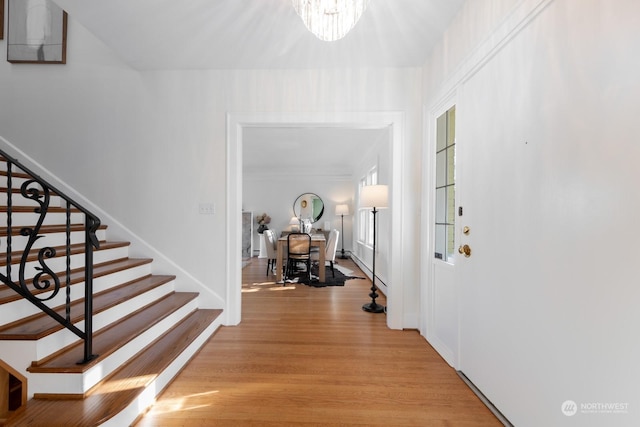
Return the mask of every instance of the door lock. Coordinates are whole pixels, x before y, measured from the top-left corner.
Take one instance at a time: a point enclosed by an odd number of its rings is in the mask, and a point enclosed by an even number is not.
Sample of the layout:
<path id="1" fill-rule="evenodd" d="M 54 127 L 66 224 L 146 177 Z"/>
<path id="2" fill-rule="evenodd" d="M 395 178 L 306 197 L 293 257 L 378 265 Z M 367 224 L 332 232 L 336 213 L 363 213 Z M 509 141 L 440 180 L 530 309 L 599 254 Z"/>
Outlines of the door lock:
<path id="1" fill-rule="evenodd" d="M 459 247 L 458 251 L 460 254 L 464 254 L 464 256 L 468 258 L 469 257 L 471 256 L 471 248 L 469 247 L 470 246 L 466 244 L 464 245 Z"/>

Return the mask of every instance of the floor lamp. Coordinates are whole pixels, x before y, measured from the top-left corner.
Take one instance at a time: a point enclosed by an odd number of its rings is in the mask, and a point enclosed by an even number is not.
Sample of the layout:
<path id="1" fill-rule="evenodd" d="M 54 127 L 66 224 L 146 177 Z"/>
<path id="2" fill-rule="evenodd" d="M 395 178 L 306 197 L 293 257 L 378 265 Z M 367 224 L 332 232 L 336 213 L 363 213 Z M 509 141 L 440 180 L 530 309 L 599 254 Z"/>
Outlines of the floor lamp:
<path id="1" fill-rule="evenodd" d="M 377 232 L 376 225 L 376 215 L 380 209 L 388 208 L 388 186 L 384 185 L 363 186 L 360 195 L 360 203 L 363 208 L 372 208 L 373 218 L 373 245 L 372 268 L 372 283 L 370 296 L 371 302 L 363 305 L 362 309 L 367 312 L 378 313 L 384 312 L 385 308 L 374 301 L 378 296 L 375 282 L 376 276 L 375 272 L 376 258 L 376 236 Z"/>
<path id="2" fill-rule="evenodd" d="M 349 215 L 349 208 L 347 204 L 340 204 L 336 206 L 336 216 L 340 216 L 341 218 L 341 225 L 342 243 L 341 256 L 338 257 L 341 259 L 349 259 L 347 258 L 349 257 L 345 256 L 344 243 L 344 217 L 345 215 Z"/>

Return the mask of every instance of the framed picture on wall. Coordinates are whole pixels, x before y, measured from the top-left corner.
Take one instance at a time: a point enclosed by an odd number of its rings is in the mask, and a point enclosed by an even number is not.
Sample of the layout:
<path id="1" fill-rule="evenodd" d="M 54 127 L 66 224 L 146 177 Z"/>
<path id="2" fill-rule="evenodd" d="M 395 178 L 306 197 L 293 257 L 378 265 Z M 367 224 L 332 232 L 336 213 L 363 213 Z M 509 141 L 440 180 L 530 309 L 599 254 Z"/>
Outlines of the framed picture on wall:
<path id="1" fill-rule="evenodd" d="M 4 9 L 5 11 L 4 4 L 4 0 L 0 0 L 0 39 L 1 41 L 4 37 Z"/>
<path id="2" fill-rule="evenodd" d="M 60 64 L 66 63 L 66 42 L 67 14 L 59 7 L 49 0 L 7 0 L 8 4 L 7 47 L 7 60 L 12 63 L 27 63 Z"/>

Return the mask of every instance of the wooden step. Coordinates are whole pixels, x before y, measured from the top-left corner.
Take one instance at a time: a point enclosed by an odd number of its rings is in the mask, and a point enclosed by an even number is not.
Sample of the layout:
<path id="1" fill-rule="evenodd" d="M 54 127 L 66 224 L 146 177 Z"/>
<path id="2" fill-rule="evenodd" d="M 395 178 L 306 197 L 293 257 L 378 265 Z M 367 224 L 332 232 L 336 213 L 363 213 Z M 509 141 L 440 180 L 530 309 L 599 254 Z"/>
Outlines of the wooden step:
<path id="1" fill-rule="evenodd" d="M 99 313 L 173 280 L 176 276 L 158 275 L 150 275 L 140 279 L 126 283 L 95 295 L 93 301 L 94 315 Z M 59 323 L 44 313 L 39 313 L 0 328 L 0 340 L 37 340 L 63 329 Z M 84 319 L 84 300 L 79 300 L 71 304 L 71 321 L 76 323 Z M 65 307 L 61 306 L 53 309 L 62 316 L 65 317 Z"/>
<path id="2" fill-rule="evenodd" d="M 174 360 L 187 349 L 195 337 L 199 336 L 218 319 L 222 311 L 205 309 L 196 311 L 147 347 L 111 376 L 99 383 L 90 391 L 84 400 L 61 400 L 31 399 L 24 407 L 19 409 L 6 423 L 6 427 L 28 426 L 33 427 L 62 427 L 77 426 L 90 427 L 100 425 L 108 421 L 115 415 L 124 410 L 139 398 L 147 386 L 152 385 Z M 156 389 L 156 394 L 162 391 L 162 387 Z M 130 421 L 119 425 L 131 425 Z"/>
<path id="3" fill-rule="evenodd" d="M 66 232 L 66 225 L 45 225 L 41 227 L 39 235 L 42 235 L 54 233 L 62 233 Z M 85 231 L 85 225 L 83 224 L 70 224 L 70 232 Z M 12 236 L 20 236 L 20 231 L 22 227 L 16 226 L 12 228 Z M 6 237 L 8 234 L 6 225 L 5 227 L 0 227 L 0 237 Z M 108 227 L 105 225 L 101 224 L 98 229 L 103 230 Z"/>
<path id="4" fill-rule="evenodd" d="M 93 276 L 94 279 L 127 269 L 133 268 L 142 265 L 151 263 L 152 259 L 123 258 L 123 259 L 116 260 L 94 265 Z M 0 286 L 0 304 L 7 303 L 13 301 L 19 300 L 23 298 L 12 289 L 6 286 Z M 76 284 L 84 281 L 84 268 L 80 269 L 72 270 L 71 275 L 70 284 Z M 44 291 L 34 290 L 34 294 L 42 293 Z M 66 287 L 64 283 L 61 283 L 62 287 Z"/>
<path id="5" fill-rule="evenodd" d="M 28 174 L 23 172 L 19 172 L 15 170 L 13 171 L 12 172 L 12 178 L 30 179 L 33 177 L 32 176 Z M 0 171 L 0 176 L 5 176 L 5 178 L 8 174 L 9 173 L 5 170 L 3 169 L 1 170 Z"/>
<path id="6" fill-rule="evenodd" d="M 99 249 L 94 249 L 94 252 L 100 250 L 105 250 L 128 246 L 131 244 L 128 242 L 111 242 L 101 241 Z M 70 245 L 70 255 L 74 255 L 84 253 L 85 247 L 85 243 L 77 244 Z M 66 246 L 57 246 L 52 248 L 56 251 L 55 257 L 66 257 Z M 39 249 L 32 249 L 27 258 L 27 262 L 37 261 L 38 257 L 38 253 Z M 22 256 L 22 252 L 12 254 L 11 261 L 12 265 L 20 263 Z M 0 253 L 0 267 L 7 265 L 6 253 Z"/>
<path id="7" fill-rule="evenodd" d="M 35 209 L 39 209 L 39 205 L 30 206 L 28 205 L 13 205 L 11 210 L 13 214 L 24 213 L 34 213 Z M 49 206 L 47 209 L 47 213 L 66 213 L 66 208 L 61 207 L 57 206 Z M 8 213 L 8 206 L 0 206 L 0 213 Z M 69 212 L 76 213 L 81 212 L 78 208 L 71 208 Z"/>
<path id="8" fill-rule="evenodd" d="M 40 361 L 34 361 L 27 370 L 32 373 L 83 373 L 99 363 L 121 347 L 153 326 L 171 313 L 197 297 L 199 293 L 191 292 L 175 292 L 161 299 L 114 323 L 110 326 L 94 333 L 93 342 L 93 352 L 99 356 L 85 364 L 77 364 L 83 357 L 83 343 L 79 342 L 66 350 Z"/>
<path id="9" fill-rule="evenodd" d="M 12 186 L 12 194 L 21 194 L 21 190 L 19 186 L 18 187 Z M 0 187 L 0 193 L 8 193 L 8 188 L 6 187 Z M 50 190 L 50 195 L 53 197 L 59 197 L 57 193 L 56 193 L 52 190 Z M 23 176 L 26 177 L 26 175 Z"/>

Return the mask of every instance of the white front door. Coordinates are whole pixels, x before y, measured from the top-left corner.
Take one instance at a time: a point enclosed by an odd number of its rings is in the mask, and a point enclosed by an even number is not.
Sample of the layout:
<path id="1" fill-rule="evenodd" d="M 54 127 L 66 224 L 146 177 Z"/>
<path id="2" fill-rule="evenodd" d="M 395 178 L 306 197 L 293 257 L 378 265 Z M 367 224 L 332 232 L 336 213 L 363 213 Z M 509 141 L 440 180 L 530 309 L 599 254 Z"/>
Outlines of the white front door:
<path id="1" fill-rule="evenodd" d="M 435 114 L 435 145 L 432 149 L 435 155 L 434 215 L 434 222 L 431 246 L 434 252 L 428 254 L 431 264 L 428 297 L 428 305 L 427 338 L 434 347 L 449 364 L 456 367 L 458 356 L 458 316 L 458 294 L 455 274 L 457 261 L 456 246 L 457 225 L 456 198 L 456 152 L 455 121 L 456 109 L 454 105 L 450 105 Z"/>

